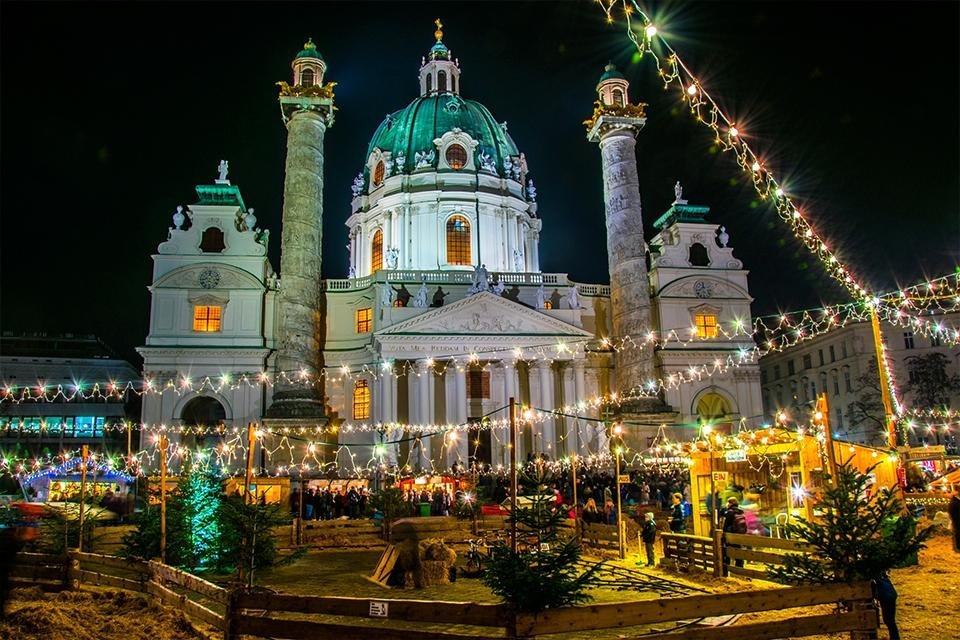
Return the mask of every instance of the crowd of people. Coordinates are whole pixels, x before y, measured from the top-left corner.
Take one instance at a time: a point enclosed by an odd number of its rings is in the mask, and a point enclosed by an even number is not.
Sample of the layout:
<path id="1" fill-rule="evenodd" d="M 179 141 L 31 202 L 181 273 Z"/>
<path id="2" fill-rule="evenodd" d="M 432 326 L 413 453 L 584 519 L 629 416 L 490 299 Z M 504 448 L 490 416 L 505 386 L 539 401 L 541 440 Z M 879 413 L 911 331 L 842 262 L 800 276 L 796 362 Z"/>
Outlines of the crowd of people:
<path id="1" fill-rule="evenodd" d="M 365 487 L 359 488 L 354 486 L 348 489 L 344 488 L 336 489 L 307 487 L 303 493 L 302 515 L 304 520 L 330 520 L 344 517 L 355 519 L 366 517 L 367 505 L 369 494 Z M 301 513 L 300 492 L 291 492 L 291 511 L 295 514 Z"/>

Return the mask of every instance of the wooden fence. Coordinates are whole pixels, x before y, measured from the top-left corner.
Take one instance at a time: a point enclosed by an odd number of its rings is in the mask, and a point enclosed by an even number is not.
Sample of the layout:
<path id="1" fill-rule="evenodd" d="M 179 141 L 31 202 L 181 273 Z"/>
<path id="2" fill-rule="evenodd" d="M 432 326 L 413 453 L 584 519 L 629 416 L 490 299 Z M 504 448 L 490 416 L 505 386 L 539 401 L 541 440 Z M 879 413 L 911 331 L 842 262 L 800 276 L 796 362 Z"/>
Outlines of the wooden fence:
<path id="1" fill-rule="evenodd" d="M 221 631 L 225 640 L 237 640 L 241 635 L 292 639 L 336 636 L 339 640 L 365 640 L 371 637 L 386 640 L 444 638 L 448 640 L 529 638 L 561 633 L 616 629 L 620 639 L 639 639 L 649 635 L 648 626 L 676 622 L 676 628 L 657 635 L 668 640 L 716 639 L 762 640 L 851 631 L 869 633 L 879 628 L 870 583 L 795 587 L 561 608 L 536 614 L 513 613 L 502 604 L 310 596 L 231 592 L 186 572 L 155 562 L 131 562 L 112 556 L 74 552 L 64 556 L 18 553 L 13 574 L 14 586 L 36 585 L 51 590 L 100 586 L 145 593 Z M 704 618 L 783 609 L 777 620 L 715 627 L 696 624 Z M 836 612 L 803 612 L 802 607 L 837 604 Z"/>
<path id="2" fill-rule="evenodd" d="M 809 553 L 809 546 L 801 542 L 785 539 L 743 534 L 726 533 L 722 548 L 725 558 L 725 571 L 730 574 L 752 578 L 768 579 L 766 569 L 767 565 L 785 565 L 785 555 L 789 553 Z M 742 567 L 737 566 L 737 561 L 741 561 Z"/>
<path id="3" fill-rule="evenodd" d="M 722 562 L 719 558 L 718 540 L 710 537 L 673 533 L 665 533 L 660 536 L 662 542 L 664 559 L 662 564 L 681 570 L 699 569 L 719 575 Z"/>
<path id="4" fill-rule="evenodd" d="M 596 523 L 588 523 L 583 520 L 577 520 L 578 533 L 581 543 L 600 549 L 607 550 L 619 551 L 619 538 L 616 525 L 612 525 Z"/>

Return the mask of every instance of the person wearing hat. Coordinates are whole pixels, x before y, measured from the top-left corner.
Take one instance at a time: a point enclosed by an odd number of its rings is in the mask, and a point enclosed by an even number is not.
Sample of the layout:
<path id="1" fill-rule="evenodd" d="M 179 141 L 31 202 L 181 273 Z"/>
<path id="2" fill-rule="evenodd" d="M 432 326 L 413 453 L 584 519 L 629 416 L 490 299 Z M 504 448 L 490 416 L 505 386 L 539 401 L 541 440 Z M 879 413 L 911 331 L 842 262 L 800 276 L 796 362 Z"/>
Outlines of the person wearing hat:
<path id="1" fill-rule="evenodd" d="M 727 508 L 724 516 L 723 533 L 731 533 L 742 534 L 747 532 L 747 525 L 743 510 L 739 506 L 739 500 L 732 496 L 727 499 Z M 744 567 L 743 559 L 736 559 L 735 563 L 737 567 Z M 724 564 L 729 564 L 729 560 L 725 553 L 724 558 Z"/>

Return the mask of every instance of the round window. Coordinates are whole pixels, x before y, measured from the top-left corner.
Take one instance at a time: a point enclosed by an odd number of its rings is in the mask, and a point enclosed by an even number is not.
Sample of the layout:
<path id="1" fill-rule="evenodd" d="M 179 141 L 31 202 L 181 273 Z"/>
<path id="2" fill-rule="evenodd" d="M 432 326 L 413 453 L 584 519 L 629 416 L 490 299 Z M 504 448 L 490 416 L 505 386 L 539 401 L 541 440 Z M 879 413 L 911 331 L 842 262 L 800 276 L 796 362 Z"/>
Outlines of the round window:
<path id="1" fill-rule="evenodd" d="M 462 168 L 467 163 L 467 153 L 464 147 L 458 144 L 451 144 L 447 149 L 445 155 L 446 161 L 451 168 L 458 170 Z"/>

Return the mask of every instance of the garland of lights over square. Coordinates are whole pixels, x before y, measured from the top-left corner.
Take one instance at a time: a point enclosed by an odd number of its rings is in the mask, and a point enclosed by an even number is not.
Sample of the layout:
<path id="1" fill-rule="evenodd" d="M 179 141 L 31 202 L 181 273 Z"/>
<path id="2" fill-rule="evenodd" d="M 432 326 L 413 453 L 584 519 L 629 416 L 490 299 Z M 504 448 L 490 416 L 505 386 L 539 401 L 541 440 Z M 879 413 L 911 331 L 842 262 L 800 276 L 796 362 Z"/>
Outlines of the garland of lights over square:
<path id="1" fill-rule="evenodd" d="M 279 82 L 281 114 L 288 131 L 279 274 L 266 256 L 270 232 L 260 228 L 224 164 L 214 184 L 196 186 L 198 201 L 180 210 L 154 258 L 149 334 L 141 351 L 146 379 L 215 378 L 263 370 L 277 384 L 204 386 L 193 389 L 161 388 L 143 395 L 143 424 L 176 425 L 190 419 L 239 427 L 254 422 L 264 425 L 263 447 L 272 450 L 270 435 L 320 428 L 339 445 L 356 446 L 357 456 L 381 456 L 386 465 L 432 470 L 471 460 L 496 466 L 509 464 L 503 421 L 466 438 L 449 431 L 432 436 L 402 425 L 464 424 L 499 410 L 511 399 L 547 411 L 565 406 L 583 415 L 547 414 L 520 438 L 519 456 L 541 453 L 551 458 L 608 454 L 609 445 L 602 407 L 581 400 L 635 389 L 756 348 L 748 331 L 725 333 L 723 326 L 752 327 L 747 272 L 733 253 L 726 230 L 707 219 L 710 207 L 689 204 L 677 182 L 675 203 L 655 221 L 656 236 L 644 239 L 638 173 L 651 158 L 636 158 L 635 143 L 646 121 L 645 105 L 631 101 L 628 81 L 610 64 L 602 72 L 587 138 L 600 146 L 611 283 L 575 283 L 565 274 L 540 270 L 540 234 L 544 224 L 561 225 L 570 212 L 538 208 L 533 165 L 507 130 L 481 103 L 464 96 L 460 64 L 444 41 L 438 20 L 435 41 L 420 63 L 418 94 L 407 106 L 389 114 L 374 131 L 355 182 L 350 210 L 342 213 L 350 255 L 344 279 L 320 279 L 322 227 L 332 216 L 323 208 L 324 157 L 357 157 L 348 149 L 324 149 L 324 133 L 334 122 L 334 83 L 325 81 L 327 63 L 311 41 L 293 58 L 291 83 Z M 661 425 L 717 419 L 760 425 L 762 412 L 759 368 L 753 358 L 698 380 L 651 393 L 620 405 L 620 417 L 636 422 L 622 435 L 628 447 L 643 448 Z M 629 336 L 655 338 L 660 348 L 611 348 Z M 172 445 L 204 445 L 204 435 L 171 432 Z M 380 424 L 379 430 L 336 428 L 352 424 Z M 675 335 L 688 336 L 695 326 L 697 340 L 677 341 Z M 144 429 L 140 447 L 153 445 Z M 296 384 L 297 373 L 316 384 Z"/>

